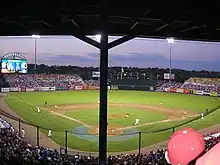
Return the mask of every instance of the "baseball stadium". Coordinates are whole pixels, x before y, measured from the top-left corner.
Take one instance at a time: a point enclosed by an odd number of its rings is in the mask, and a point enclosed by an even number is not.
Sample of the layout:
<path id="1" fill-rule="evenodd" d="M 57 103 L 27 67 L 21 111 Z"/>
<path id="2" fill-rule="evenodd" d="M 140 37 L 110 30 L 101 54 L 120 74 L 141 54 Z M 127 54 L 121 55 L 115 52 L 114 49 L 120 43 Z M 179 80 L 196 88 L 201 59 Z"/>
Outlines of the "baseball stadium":
<path id="1" fill-rule="evenodd" d="M 202 1 L 198 4 L 194 2 L 166 1 L 127 1 L 121 5 L 115 1 L 56 1 L 50 2 L 39 0 L 35 2 L 5 2 L 0 11 L 0 23 L 1 27 L 0 36 L 1 63 L 0 84 L 0 164 L 5 165 L 138 165 L 219 165 L 220 147 L 220 77 L 219 56 L 220 26 L 218 12 L 218 3 Z M 81 47 L 80 42 L 86 43 L 88 47 Z"/>
<path id="2" fill-rule="evenodd" d="M 123 78 L 109 81 L 108 86 L 108 123 L 107 127 L 108 141 L 108 152 L 112 154 L 122 152 L 144 152 L 151 146 L 165 141 L 177 130 L 183 127 L 192 127 L 199 130 L 218 124 L 220 113 L 220 100 L 215 86 L 207 86 L 210 82 L 214 84 L 220 82 L 220 79 L 200 78 L 190 78 L 183 83 L 168 82 L 160 84 L 155 80 L 127 80 Z M 22 128 L 25 129 L 26 137 L 28 137 L 37 145 L 48 146 L 52 148 L 63 148 L 69 151 L 92 153 L 98 152 L 99 122 L 99 80 L 83 80 L 79 75 L 73 74 L 4 74 L 4 80 L 8 87 L 2 88 L 3 97 L 1 97 L 1 114 L 4 115 L 15 122 L 19 133 L 22 134 Z M 26 59 L 21 55 L 14 53 L 9 53 L 3 57 L 2 62 L 7 61 L 12 63 L 12 68 L 5 73 L 14 72 L 13 65 L 21 61 L 25 63 Z M 204 83 L 204 87 L 194 86 L 195 82 L 198 84 Z M 97 76 L 98 72 L 93 72 L 93 77 Z M 168 76 L 164 73 L 164 80 Z M 50 129 L 50 135 L 47 134 Z M 21 72 L 24 72 L 22 67 Z"/>

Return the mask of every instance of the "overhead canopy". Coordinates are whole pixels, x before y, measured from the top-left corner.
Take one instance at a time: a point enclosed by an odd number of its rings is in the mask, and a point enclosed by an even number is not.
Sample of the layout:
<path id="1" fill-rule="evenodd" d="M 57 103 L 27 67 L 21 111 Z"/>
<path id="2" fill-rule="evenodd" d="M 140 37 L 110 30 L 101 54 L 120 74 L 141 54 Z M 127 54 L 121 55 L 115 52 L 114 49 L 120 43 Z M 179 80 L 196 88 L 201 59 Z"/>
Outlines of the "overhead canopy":
<path id="1" fill-rule="evenodd" d="M 109 35 L 123 35 L 128 34 L 137 36 L 162 38 L 173 37 L 181 39 L 200 40 L 220 40 L 220 22 L 218 1 L 212 2 L 206 1 L 204 2 L 200 0 L 198 4 L 193 1 L 168 1 L 154 0 L 118 1 L 112 0 L 109 1 L 108 14 L 108 29 Z M 82 37 L 82 34 L 89 35 L 93 35 L 102 32 L 101 23 L 101 4 L 97 1 L 85 1 L 80 0 L 74 1 L 73 0 L 53 1 L 38 0 L 36 1 L 13 1 L 13 3 L 6 1 L 0 5 L 0 24 L 1 28 L 0 32 L 0 36 L 24 35 L 30 35 L 34 34 L 45 35 L 72 35 Z"/>

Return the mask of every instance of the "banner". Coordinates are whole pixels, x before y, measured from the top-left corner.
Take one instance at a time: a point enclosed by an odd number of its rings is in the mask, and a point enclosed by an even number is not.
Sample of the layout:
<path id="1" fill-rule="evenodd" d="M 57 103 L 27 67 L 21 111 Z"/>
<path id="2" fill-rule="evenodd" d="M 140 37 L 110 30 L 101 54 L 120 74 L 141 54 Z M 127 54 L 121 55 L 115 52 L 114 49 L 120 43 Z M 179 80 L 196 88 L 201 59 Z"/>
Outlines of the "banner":
<path id="1" fill-rule="evenodd" d="M 49 87 L 41 87 L 40 86 L 39 91 L 49 91 Z"/>
<path id="2" fill-rule="evenodd" d="M 218 95 L 218 93 L 216 92 L 212 92 L 211 91 L 210 96 L 217 97 Z"/>
<path id="3" fill-rule="evenodd" d="M 174 92 L 175 94 L 176 90 L 175 88 L 170 88 L 169 87 L 168 92 Z"/>
<path id="4" fill-rule="evenodd" d="M 194 89 L 192 94 L 197 94 L 197 91 L 195 90 Z"/>
<path id="5" fill-rule="evenodd" d="M 169 88 L 164 88 L 164 91 L 167 92 L 168 92 Z"/>
<path id="6" fill-rule="evenodd" d="M 28 92 L 32 92 L 36 90 L 33 88 L 26 88 L 27 93 Z"/>
<path id="7" fill-rule="evenodd" d="M 41 87 L 36 87 L 35 86 L 34 91 L 40 91 L 39 88 Z"/>
<path id="8" fill-rule="evenodd" d="M 10 90 L 9 88 L 1 88 L 1 92 L 3 93 L 7 93 L 11 91 Z"/>
<path id="9" fill-rule="evenodd" d="M 196 94 L 199 95 L 203 95 L 203 91 L 199 90 L 197 90 Z"/>
<path id="10" fill-rule="evenodd" d="M 26 88 L 20 88 L 19 91 L 24 92 L 26 92 Z"/>
<path id="11" fill-rule="evenodd" d="M 51 91 L 55 91 L 56 89 L 56 87 L 49 87 L 50 92 Z"/>
<path id="12" fill-rule="evenodd" d="M 63 86 L 57 86 L 56 85 L 55 90 L 63 90 Z"/>
<path id="13" fill-rule="evenodd" d="M 184 93 L 184 89 L 178 88 L 176 90 L 177 93 Z"/>
<path id="14" fill-rule="evenodd" d="M 210 92 L 203 92 L 203 95 L 210 96 Z"/>
<path id="15" fill-rule="evenodd" d="M 111 88 L 111 90 L 118 90 L 118 86 L 112 85 Z"/>
<path id="16" fill-rule="evenodd" d="M 184 89 L 184 94 L 190 94 L 190 90 L 188 89 Z"/>
<path id="17" fill-rule="evenodd" d="M 19 88 L 15 87 L 10 87 L 9 90 L 11 92 L 18 92 L 19 90 Z"/>
<path id="18" fill-rule="evenodd" d="M 75 86 L 75 90 L 82 90 L 83 89 L 82 86 Z"/>

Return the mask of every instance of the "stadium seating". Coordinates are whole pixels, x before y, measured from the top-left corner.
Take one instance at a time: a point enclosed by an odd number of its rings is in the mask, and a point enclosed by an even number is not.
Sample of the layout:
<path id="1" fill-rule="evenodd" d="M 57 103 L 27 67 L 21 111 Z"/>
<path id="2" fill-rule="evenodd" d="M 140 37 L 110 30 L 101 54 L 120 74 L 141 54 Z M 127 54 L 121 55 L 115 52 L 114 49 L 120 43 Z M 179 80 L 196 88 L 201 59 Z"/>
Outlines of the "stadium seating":
<path id="1" fill-rule="evenodd" d="M 61 154 L 56 150 L 52 150 L 39 146 L 32 146 L 26 141 L 19 137 L 19 135 L 14 129 L 11 124 L 1 118 L 0 119 L 0 164 L 4 165 L 9 164 L 31 164 L 66 165 L 98 165 L 98 158 L 96 157 L 75 155 L 65 155 Z M 165 159 L 165 150 L 159 150 L 159 149 L 155 151 L 151 151 L 149 154 L 133 155 L 122 154 L 117 156 L 108 156 L 108 165 L 134 165 L 138 164 L 143 165 L 168 165 Z M 215 131 L 211 134 L 207 135 L 205 139 L 206 141 L 206 151 L 210 150 L 214 145 L 220 142 L 220 134 Z"/>

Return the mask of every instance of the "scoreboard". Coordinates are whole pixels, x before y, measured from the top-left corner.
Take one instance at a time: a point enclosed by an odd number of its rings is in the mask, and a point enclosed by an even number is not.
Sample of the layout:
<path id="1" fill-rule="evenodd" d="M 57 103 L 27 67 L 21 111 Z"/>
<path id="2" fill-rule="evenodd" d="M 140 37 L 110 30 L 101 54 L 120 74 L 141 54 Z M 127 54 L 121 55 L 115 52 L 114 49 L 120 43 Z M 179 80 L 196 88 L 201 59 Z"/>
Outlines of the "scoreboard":
<path id="1" fill-rule="evenodd" d="M 2 59 L 1 62 L 1 73 L 27 73 L 27 64 L 29 62 L 25 59 Z"/>

